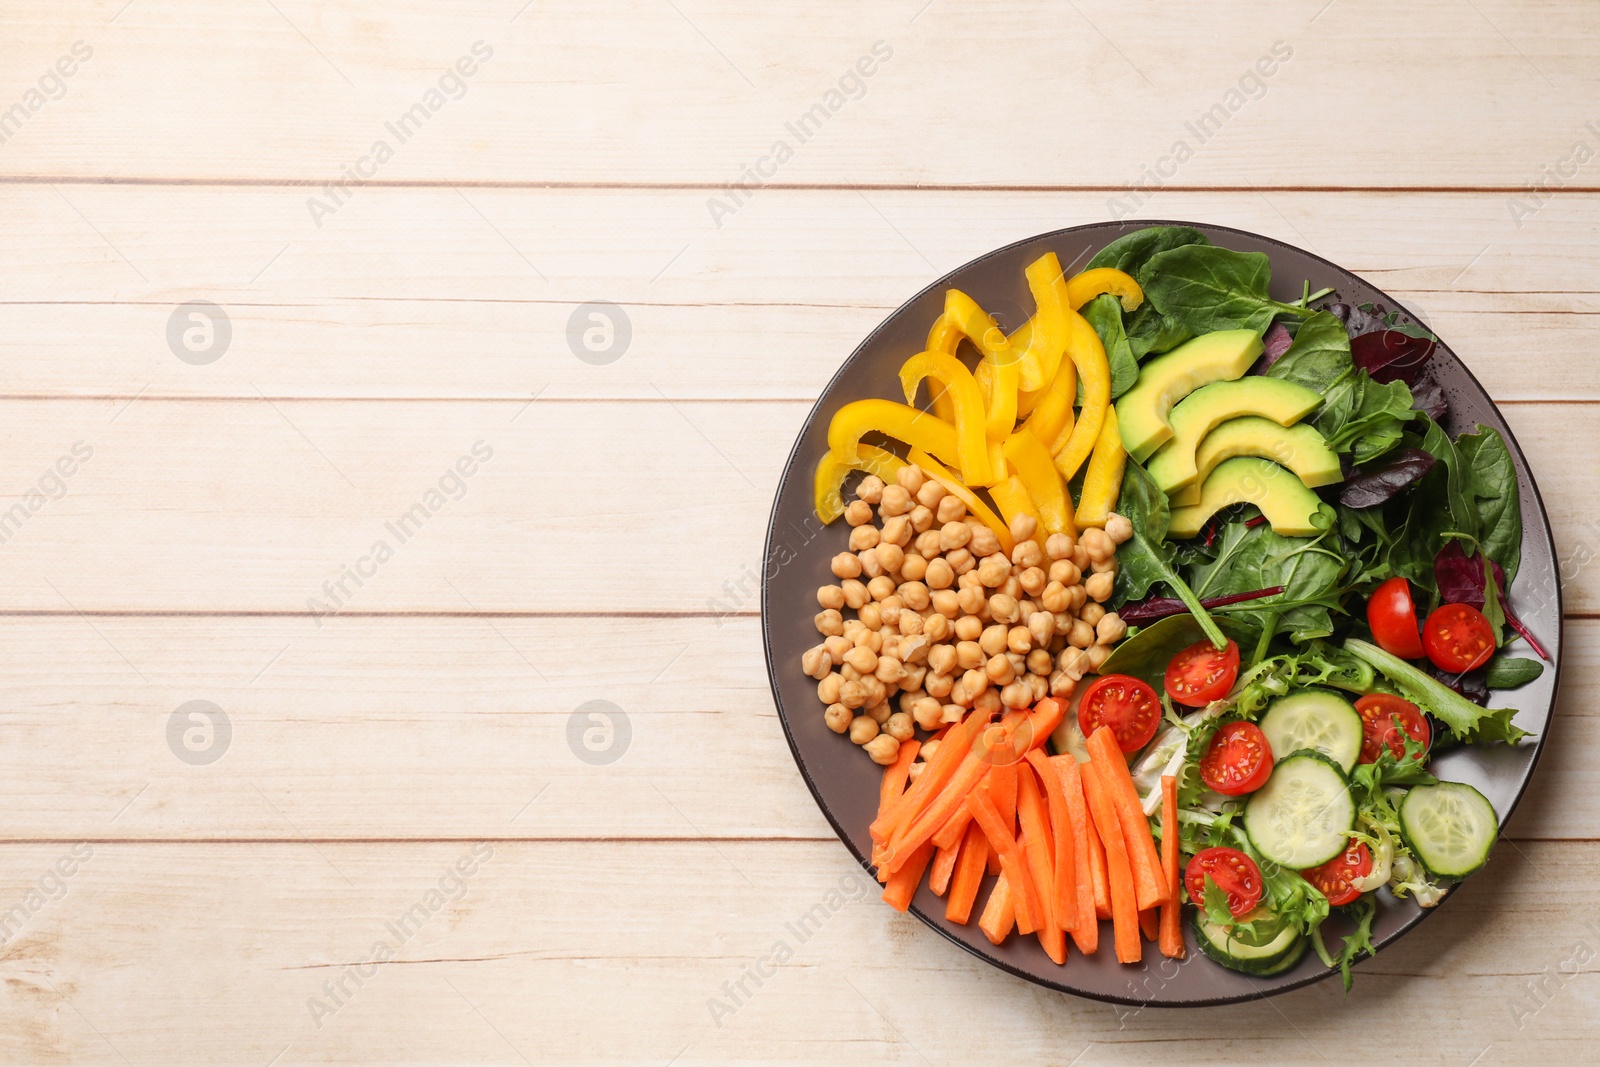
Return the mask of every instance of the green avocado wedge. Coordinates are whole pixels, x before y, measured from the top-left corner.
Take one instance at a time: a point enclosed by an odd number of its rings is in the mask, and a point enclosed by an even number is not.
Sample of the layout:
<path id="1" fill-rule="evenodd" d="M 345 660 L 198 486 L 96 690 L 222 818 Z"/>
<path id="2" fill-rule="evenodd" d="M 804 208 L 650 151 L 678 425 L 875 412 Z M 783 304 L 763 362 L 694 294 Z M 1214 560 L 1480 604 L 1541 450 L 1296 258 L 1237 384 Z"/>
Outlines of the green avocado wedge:
<path id="1" fill-rule="evenodd" d="M 1201 501 L 1195 505 L 1171 509 L 1168 537 L 1175 539 L 1191 538 L 1198 535 L 1208 519 L 1219 510 L 1233 504 L 1247 502 L 1257 505 L 1276 533 L 1282 536 L 1313 536 L 1328 525 L 1321 517 L 1321 500 L 1294 473 L 1265 459 L 1254 457 L 1237 457 L 1220 463 L 1201 486 Z"/>
<path id="2" fill-rule="evenodd" d="M 1245 416 L 1223 422 L 1205 436 L 1196 452 L 1196 477 L 1186 485 L 1172 492 L 1171 503 L 1174 507 L 1194 505 L 1200 501 L 1200 486 L 1220 463 L 1239 456 L 1256 456 L 1272 460 L 1296 473 L 1307 487 L 1314 488 L 1343 481 L 1340 459 L 1326 444 L 1325 438 L 1313 425 L 1306 423 L 1285 427 L 1267 418 Z"/>
<path id="3" fill-rule="evenodd" d="M 1241 378 L 1263 351 L 1261 336 L 1251 330 L 1226 330 L 1201 335 L 1142 365 L 1137 383 L 1115 403 L 1119 430 L 1128 451 L 1141 462 L 1174 435 L 1168 418 L 1173 406 L 1201 386 Z"/>
<path id="4" fill-rule="evenodd" d="M 1172 408 L 1168 419 L 1174 436 L 1154 454 L 1147 465 L 1147 472 L 1159 488 L 1168 493 L 1194 482 L 1197 476 L 1197 452 L 1203 440 L 1218 426 L 1241 416 L 1260 416 L 1284 428 L 1290 426 L 1317 407 L 1322 398 L 1310 388 L 1282 379 L 1251 376 L 1235 380 L 1216 383 L 1199 388 Z"/>

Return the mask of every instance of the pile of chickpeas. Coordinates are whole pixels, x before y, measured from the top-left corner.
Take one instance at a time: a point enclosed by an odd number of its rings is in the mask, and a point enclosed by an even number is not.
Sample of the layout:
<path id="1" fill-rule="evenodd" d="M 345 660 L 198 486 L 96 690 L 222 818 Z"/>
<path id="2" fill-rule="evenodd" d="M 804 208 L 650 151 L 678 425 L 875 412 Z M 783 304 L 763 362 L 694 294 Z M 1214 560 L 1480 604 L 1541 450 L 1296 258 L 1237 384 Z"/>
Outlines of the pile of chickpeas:
<path id="1" fill-rule="evenodd" d="M 878 765 L 892 763 L 902 741 L 958 720 L 970 709 L 1026 708 L 1048 695 L 1070 700 L 1080 679 L 1097 671 L 1127 629 L 1116 613 L 1105 610 L 1117 574 L 1116 546 L 1131 536 L 1131 523 L 1113 513 L 1103 529 L 1089 528 L 1076 537 L 1056 532 L 1039 544 L 1035 519 L 1019 514 L 1009 524 L 1015 547 L 1007 557 L 994 530 L 967 512 L 964 502 L 915 465 L 907 465 L 890 485 L 872 474 L 862 479 L 844 515 L 851 528 L 848 550 L 833 557 L 830 568 L 838 583 L 820 586 L 815 624 L 823 640 L 802 655 L 803 672 L 817 680 L 827 726 L 861 746 Z M 931 758 L 931 744 L 920 751 L 913 775 Z"/>

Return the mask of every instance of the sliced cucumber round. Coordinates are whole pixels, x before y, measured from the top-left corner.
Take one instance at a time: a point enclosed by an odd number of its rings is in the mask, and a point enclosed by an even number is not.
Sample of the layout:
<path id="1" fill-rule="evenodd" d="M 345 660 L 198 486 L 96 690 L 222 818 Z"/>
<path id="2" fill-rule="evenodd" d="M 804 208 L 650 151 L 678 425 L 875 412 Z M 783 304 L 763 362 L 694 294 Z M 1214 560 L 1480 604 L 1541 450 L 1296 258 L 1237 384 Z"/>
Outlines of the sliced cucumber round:
<path id="1" fill-rule="evenodd" d="M 1194 923 L 1197 943 L 1203 953 L 1224 966 L 1243 973 L 1258 975 L 1277 973 L 1286 958 L 1292 957 L 1297 960 L 1303 948 L 1303 939 L 1295 927 L 1285 925 L 1255 937 L 1235 937 L 1229 930 L 1211 923 L 1202 912 L 1196 912 Z"/>
<path id="2" fill-rule="evenodd" d="M 1338 764 L 1347 775 L 1354 769 L 1360 754 L 1363 738 L 1363 721 L 1353 705 L 1337 694 L 1323 689 L 1308 689 L 1274 700 L 1258 722 L 1273 752 L 1279 758 L 1303 749 L 1320 752 Z"/>
<path id="3" fill-rule="evenodd" d="M 1494 808 L 1481 792 L 1469 785 L 1453 782 L 1440 782 L 1433 785 L 1412 787 L 1398 808 L 1402 839 L 1426 869 L 1438 878 L 1462 879 L 1483 866 L 1498 835 L 1498 819 Z"/>
<path id="4" fill-rule="evenodd" d="M 1297 965 L 1303 957 L 1309 945 L 1309 939 L 1305 937 L 1300 937 L 1292 948 L 1284 956 L 1281 960 L 1266 970 L 1258 972 L 1259 976 L 1265 977 L 1282 973 Z"/>
<path id="5" fill-rule="evenodd" d="M 1278 762 L 1265 786 L 1251 795 L 1244 812 L 1243 824 L 1252 844 L 1265 860 L 1300 871 L 1320 865 L 1343 853 L 1355 824 L 1356 810 L 1345 775 L 1338 765 L 1318 751 L 1300 750 Z"/>

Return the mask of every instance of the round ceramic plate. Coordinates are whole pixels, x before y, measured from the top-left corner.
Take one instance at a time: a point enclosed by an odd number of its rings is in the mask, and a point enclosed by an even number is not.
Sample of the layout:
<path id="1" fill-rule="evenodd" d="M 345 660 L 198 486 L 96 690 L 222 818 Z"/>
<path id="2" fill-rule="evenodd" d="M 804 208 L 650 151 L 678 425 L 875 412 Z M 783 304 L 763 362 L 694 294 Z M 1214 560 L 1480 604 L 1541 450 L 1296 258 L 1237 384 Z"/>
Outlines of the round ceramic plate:
<path id="1" fill-rule="evenodd" d="M 881 771 L 846 739 L 826 728 L 814 681 L 801 673 L 800 654 L 818 640 L 813 624 L 816 587 L 832 582 L 829 558 L 846 547 L 846 524 L 822 527 L 812 508 L 813 470 L 825 452 L 828 421 L 844 403 L 871 396 L 901 401 L 897 373 L 902 361 L 921 350 L 949 286 L 963 289 L 1012 330 L 1033 310 L 1022 270 L 1045 252 L 1055 252 L 1070 274 L 1107 243 L 1134 229 L 1171 223 L 1133 221 L 1072 227 L 1011 244 L 963 266 L 919 292 L 886 319 L 852 354 L 819 398 L 794 446 L 778 489 L 768 533 L 762 615 L 769 675 L 781 719 L 797 763 L 825 816 L 856 859 L 866 867 Z M 1333 975 L 1312 952 L 1288 972 L 1267 978 L 1253 978 L 1223 968 L 1197 953 L 1187 921 L 1188 955 L 1182 963 L 1161 957 L 1154 944 L 1146 943 L 1142 964 L 1120 965 L 1108 949 L 1088 958 L 1071 949 L 1065 966 L 1052 964 L 1033 937 L 1011 936 L 1002 946 L 991 945 L 975 924 L 953 925 L 924 880 L 911 911 L 949 940 L 1007 972 L 1057 990 L 1117 1003 L 1202 1006 L 1268 996 Z M 1523 523 L 1522 562 L 1510 598 L 1516 613 L 1548 649 L 1560 668 L 1562 611 L 1555 550 L 1545 509 L 1524 456 L 1493 402 L 1443 341 L 1433 357 L 1434 373 L 1450 400 L 1447 428 L 1453 436 L 1478 424 L 1495 427 L 1506 438 L 1518 472 Z M 1557 689 L 1559 669 L 1549 670 L 1522 689 L 1495 693 L 1495 705 L 1517 708 L 1516 723 L 1534 736 L 1517 747 L 1458 748 L 1433 760 L 1438 777 L 1473 784 L 1492 802 L 1503 825 L 1522 795 L 1538 761 Z M 1216 245 L 1269 255 L 1272 267 L 1271 295 L 1282 302 L 1300 298 L 1303 283 L 1335 289 L 1338 299 L 1351 304 L 1378 303 L 1413 318 L 1403 306 L 1359 277 L 1317 256 L 1275 240 L 1225 227 L 1194 225 Z M 1380 952 L 1434 911 L 1450 924 L 1451 897 L 1432 910 L 1380 893 L 1372 937 Z M 1349 925 L 1337 914 L 1324 929 L 1333 939 Z M 979 913 L 993 879 L 987 879 L 973 914 Z"/>

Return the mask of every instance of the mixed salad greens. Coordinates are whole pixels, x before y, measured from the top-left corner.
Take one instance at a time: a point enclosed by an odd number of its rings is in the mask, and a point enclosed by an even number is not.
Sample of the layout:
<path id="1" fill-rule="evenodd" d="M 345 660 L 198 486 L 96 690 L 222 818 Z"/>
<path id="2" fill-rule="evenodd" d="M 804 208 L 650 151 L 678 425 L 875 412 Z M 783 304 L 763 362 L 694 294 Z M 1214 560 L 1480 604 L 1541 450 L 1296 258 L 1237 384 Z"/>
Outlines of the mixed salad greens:
<path id="1" fill-rule="evenodd" d="M 1292 968 L 1309 948 L 1350 982 L 1350 964 L 1369 951 L 1378 890 L 1430 907 L 1485 862 L 1499 830 L 1495 810 L 1477 790 L 1429 774 L 1429 753 L 1462 744 L 1516 743 L 1526 736 L 1509 709 L 1488 707 L 1491 691 L 1525 685 L 1544 670 L 1540 661 L 1504 651 L 1520 638 L 1542 660 L 1547 654 L 1506 603 L 1520 563 L 1521 521 L 1516 471 L 1502 435 L 1483 425 L 1451 437 L 1447 396 L 1430 370 L 1437 339 L 1383 307 L 1345 305 L 1327 290 L 1285 304 L 1268 296 L 1269 257 L 1215 246 L 1194 228 L 1161 225 L 1126 234 L 1089 261 L 1136 278 L 1146 300 L 1131 312 L 1109 294 L 1082 309 L 1104 345 L 1127 459 L 1117 510 L 1134 528 L 1119 550 L 1113 607 L 1132 629 L 1077 697 L 1052 740 L 1057 750 L 1088 760 L 1083 739 L 1108 726 L 1126 756 L 1147 817 L 1163 808 L 1163 776 L 1176 778 L 1178 833 L 1198 944 L 1224 966 L 1263 976 Z M 1331 909 L 1345 909 L 1355 927 L 1335 950 L 1321 928 Z M 1167 818 L 1152 818 L 1156 838 L 1170 833 Z"/>

